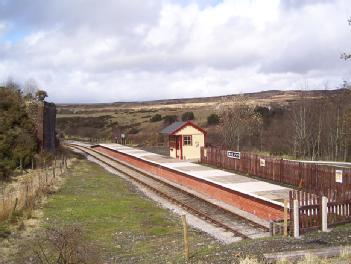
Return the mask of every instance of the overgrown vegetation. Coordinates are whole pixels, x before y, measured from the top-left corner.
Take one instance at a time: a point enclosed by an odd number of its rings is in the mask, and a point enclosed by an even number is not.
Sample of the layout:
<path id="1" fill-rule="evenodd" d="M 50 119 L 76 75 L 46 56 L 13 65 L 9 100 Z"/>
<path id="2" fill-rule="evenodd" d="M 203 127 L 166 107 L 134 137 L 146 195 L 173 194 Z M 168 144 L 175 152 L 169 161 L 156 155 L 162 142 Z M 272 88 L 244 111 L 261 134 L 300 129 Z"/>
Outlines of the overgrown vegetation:
<path id="1" fill-rule="evenodd" d="M 53 224 L 44 229 L 43 231 L 39 232 L 33 240 L 30 246 L 30 250 L 26 249 L 22 251 L 28 253 L 18 257 L 22 259 L 23 263 L 59 264 L 96 264 L 103 263 L 100 254 L 100 249 L 87 240 L 84 231 L 80 225 L 74 224 L 65 225 Z"/>
<path id="2" fill-rule="evenodd" d="M 173 122 L 177 121 L 177 116 L 175 115 L 167 115 L 163 117 L 164 123 L 164 124 L 168 125 L 173 123 Z"/>
<path id="3" fill-rule="evenodd" d="M 13 83 L 8 83 L 8 84 L 0 88 L 0 179 L 4 180 L 8 180 L 11 174 L 17 167 L 22 168 L 29 165 L 37 150 L 37 142 L 35 134 L 35 127 L 32 120 L 28 116 L 26 111 L 24 98 L 19 86 Z"/>
<path id="4" fill-rule="evenodd" d="M 110 116 L 104 115 L 105 116 L 93 117 L 83 117 L 79 116 L 73 117 L 62 117 L 57 119 L 57 125 L 60 129 L 61 133 L 68 135 L 84 137 L 96 137 L 96 135 L 100 134 L 102 129 L 109 125 L 109 120 Z"/>

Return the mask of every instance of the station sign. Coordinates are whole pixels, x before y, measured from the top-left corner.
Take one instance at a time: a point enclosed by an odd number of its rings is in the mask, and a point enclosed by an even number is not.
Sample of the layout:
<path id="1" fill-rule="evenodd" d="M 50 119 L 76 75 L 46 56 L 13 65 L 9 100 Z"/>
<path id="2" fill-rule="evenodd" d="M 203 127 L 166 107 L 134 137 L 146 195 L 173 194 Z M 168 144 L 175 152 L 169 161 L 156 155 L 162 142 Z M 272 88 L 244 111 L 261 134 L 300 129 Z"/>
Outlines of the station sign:
<path id="1" fill-rule="evenodd" d="M 265 167 L 265 159 L 260 158 L 260 167 Z"/>
<path id="2" fill-rule="evenodd" d="M 335 181 L 338 183 L 342 183 L 343 181 L 343 171 L 341 170 L 335 170 Z"/>
<path id="3" fill-rule="evenodd" d="M 227 151 L 227 157 L 230 158 L 236 159 L 240 159 L 240 152 L 231 151 Z"/>

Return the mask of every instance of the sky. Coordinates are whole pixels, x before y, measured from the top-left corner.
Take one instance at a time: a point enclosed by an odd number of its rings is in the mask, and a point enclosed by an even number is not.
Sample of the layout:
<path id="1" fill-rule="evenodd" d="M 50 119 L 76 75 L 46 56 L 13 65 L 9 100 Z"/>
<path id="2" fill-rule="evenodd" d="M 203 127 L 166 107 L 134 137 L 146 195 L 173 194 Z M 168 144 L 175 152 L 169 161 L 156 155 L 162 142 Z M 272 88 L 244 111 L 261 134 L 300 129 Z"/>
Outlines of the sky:
<path id="1" fill-rule="evenodd" d="M 267 90 L 332 89 L 340 87 L 343 81 L 351 81 L 351 62 L 340 59 L 342 52 L 351 52 L 351 26 L 347 25 L 351 14 L 351 0 L 164 0 L 14 0 L 0 0 L 0 80 L 4 82 L 10 77 L 24 85 L 33 79 L 40 89 L 46 90 L 49 95 L 48 101 L 59 103 L 92 103 L 198 97 L 243 93 Z"/>

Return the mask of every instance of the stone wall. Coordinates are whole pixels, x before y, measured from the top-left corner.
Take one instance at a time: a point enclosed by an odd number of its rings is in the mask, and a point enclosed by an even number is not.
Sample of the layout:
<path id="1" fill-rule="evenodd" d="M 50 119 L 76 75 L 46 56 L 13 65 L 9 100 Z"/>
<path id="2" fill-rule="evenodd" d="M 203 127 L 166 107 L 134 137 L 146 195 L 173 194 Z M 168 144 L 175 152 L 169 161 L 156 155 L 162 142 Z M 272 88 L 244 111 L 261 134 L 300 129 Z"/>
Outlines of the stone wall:
<path id="1" fill-rule="evenodd" d="M 44 151 L 42 150 L 53 152 L 56 150 L 56 108 L 55 104 L 42 101 L 34 100 L 30 100 L 26 102 L 28 114 L 35 124 L 37 137 L 39 144 L 40 151 Z"/>
<path id="2" fill-rule="evenodd" d="M 51 151 L 55 151 L 56 147 L 56 105 L 52 103 L 49 103 L 45 102 L 44 104 L 43 125 L 43 149 L 46 150 Z"/>

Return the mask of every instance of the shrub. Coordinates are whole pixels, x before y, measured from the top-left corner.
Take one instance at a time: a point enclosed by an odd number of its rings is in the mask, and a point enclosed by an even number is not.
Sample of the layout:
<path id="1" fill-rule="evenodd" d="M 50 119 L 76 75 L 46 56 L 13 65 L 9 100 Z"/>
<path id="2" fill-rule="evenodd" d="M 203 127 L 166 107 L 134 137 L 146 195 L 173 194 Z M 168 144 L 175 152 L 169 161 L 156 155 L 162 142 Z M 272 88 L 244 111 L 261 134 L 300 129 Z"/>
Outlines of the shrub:
<path id="1" fill-rule="evenodd" d="M 219 124 L 219 116 L 216 114 L 212 114 L 208 116 L 207 119 L 207 124 L 210 125 L 215 125 Z"/>
<path id="2" fill-rule="evenodd" d="M 163 117 L 164 123 L 168 125 L 176 121 L 177 120 L 177 116 L 175 115 L 167 115 Z"/>
<path id="3" fill-rule="evenodd" d="M 195 116 L 194 118 L 194 113 L 192 112 L 187 112 L 183 113 L 182 117 L 182 121 L 185 121 L 194 120 Z"/>
<path id="4" fill-rule="evenodd" d="M 150 122 L 157 122 L 162 120 L 162 116 L 160 114 L 156 114 L 154 115 L 150 118 Z"/>

